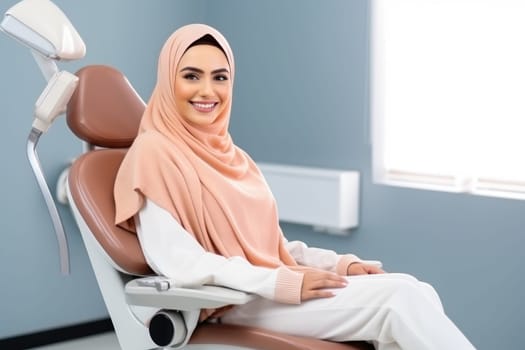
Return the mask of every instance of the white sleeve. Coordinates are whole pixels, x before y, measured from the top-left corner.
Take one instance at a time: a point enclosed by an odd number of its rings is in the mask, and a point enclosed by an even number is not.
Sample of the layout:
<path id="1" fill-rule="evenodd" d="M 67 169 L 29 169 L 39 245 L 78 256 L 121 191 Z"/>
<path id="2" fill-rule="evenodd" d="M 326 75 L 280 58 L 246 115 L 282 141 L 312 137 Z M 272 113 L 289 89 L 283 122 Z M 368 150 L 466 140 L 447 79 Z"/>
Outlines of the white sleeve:
<path id="1" fill-rule="evenodd" d="M 239 257 L 226 258 L 216 254 L 206 252 L 191 234 L 187 232 L 171 214 L 148 199 L 144 207 L 140 210 L 139 215 L 135 217 L 139 241 L 147 262 L 155 272 L 171 279 L 176 286 L 183 287 L 199 286 L 206 284 L 219 285 L 259 295 L 269 299 L 274 298 L 278 269 L 274 269 L 259 267 L 250 264 L 246 259 Z"/>
<path id="2" fill-rule="evenodd" d="M 346 271 L 349 264 L 356 262 L 366 263 L 381 268 L 383 264 L 378 260 L 363 260 L 352 254 L 347 254 L 341 255 L 331 250 L 323 249 L 322 248 L 308 247 L 304 242 L 298 241 L 288 241 L 283 237 L 287 249 L 299 265 L 313 267 L 342 274 L 346 274 Z M 339 270 L 343 268 L 343 272 Z"/>
<path id="3" fill-rule="evenodd" d="M 303 241 L 285 241 L 286 248 L 299 265 L 307 266 L 329 271 L 335 272 L 341 256 L 334 251 L 320 248 L 308 247 Z"/>

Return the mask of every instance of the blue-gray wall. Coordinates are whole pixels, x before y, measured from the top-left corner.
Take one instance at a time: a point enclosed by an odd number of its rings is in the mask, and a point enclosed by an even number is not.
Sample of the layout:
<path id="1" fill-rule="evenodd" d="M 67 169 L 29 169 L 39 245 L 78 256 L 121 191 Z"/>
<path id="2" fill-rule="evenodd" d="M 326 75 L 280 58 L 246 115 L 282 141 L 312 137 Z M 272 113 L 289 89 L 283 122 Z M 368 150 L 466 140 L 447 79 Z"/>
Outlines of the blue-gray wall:
<path id="1" fill-rule="evenodd" d="M 396 188 L 373 184 L 371 180 L 371 147 L 369 137 L 368 78 L 369 2 L 365 0 L 299 0 L 143 1 L 57 1 L 87 41 L 89 55 L 77 67 L 89 63 L 108 63 L 122 69 L 146 100 L 154 81 L 156 58 L 161 44 L 174 28 L 191 21 L 204 21 L 218 28 L 228 38 L 236 54 L 237 70 L 231 131 L 235 141 L 259 161 L 359 170 L 362 174 L 360 227 L 345 237 L 322 235 L 300 225 L 282 225 L 289 239 L 301 239 L 311 244 L 382 260 L 389 271 L 407 272 L 433 284 L 440 294 L 448 314 L 479 349 L 517 349 L 521 347 L 520 335 L 525 329 L 520 317 L 525 311 L 523 295 L 525 280 L 522 276 L 525 217 L 525 202 L 468 195 Z M 8 127 L 0 149 L 5 166 L 0 184 L 3 199 L 0 210 L 5 226 L 1 233 L 5 239 L 0 247 L 0 273 L 11 281 L 8 287 L 3 281 L 0 297 L 0 338 L 105 317 L 106 313 L 80 241 L 67 210 L 63 210 L 73 254 L 72 276 L 59 276 L 57 252 L 51 225 L 25 157 L 25 139 L 29 128 L 32 104 L 45 84 L 29 54 L 17 44 L 5 38 L 0 40 L 3 63 L 0 100 Z M 59 122 L 41 142 L 40 155 L 50 179 L 55 179 L 67 160 L 78 153 L 79 146 Z M 38 310 L 34 317 L 25 318 L 29 310 Z M 106 9 L 110 14 L 97 14 L 98 7 Z M 12 3 L 0 0 L 3 9 Z"/>

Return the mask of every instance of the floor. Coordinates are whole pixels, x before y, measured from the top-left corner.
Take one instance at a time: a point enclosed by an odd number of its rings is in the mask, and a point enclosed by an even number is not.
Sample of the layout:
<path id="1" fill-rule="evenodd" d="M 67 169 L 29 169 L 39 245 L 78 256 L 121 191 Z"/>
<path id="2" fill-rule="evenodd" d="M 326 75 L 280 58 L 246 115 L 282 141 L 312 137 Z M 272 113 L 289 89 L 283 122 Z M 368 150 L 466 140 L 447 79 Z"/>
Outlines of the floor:
<path id="1" fill-rule="evenodd" d="M 95 349 L 100 350 L 121 350 L 116 336 L 113 332 L 109 332 L 96 335 L 90 336 L 78 339 L 50 345 L 38 347 L 32 349 L 45 350 L 91 350 Z"/>

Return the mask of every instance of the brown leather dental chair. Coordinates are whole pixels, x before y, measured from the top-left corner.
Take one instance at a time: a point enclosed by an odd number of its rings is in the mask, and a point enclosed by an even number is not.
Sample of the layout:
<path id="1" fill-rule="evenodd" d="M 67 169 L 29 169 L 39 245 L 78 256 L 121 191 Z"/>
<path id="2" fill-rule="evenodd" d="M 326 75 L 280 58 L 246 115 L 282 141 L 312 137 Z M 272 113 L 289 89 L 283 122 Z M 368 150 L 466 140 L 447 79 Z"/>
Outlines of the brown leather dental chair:
<path id="1" fill-rule="evenodd" d="M 68 200 L 80 230 L 104 300 L 121 346 L 124 350 L 138 350 L 177 346 L 187 333 L 191 334 L 187 349 L 222 348 L 229 346 L 263 350 L 337 350 L 373 349 L 372 345 L 365 342 L 337 343 L 310 338 L 286 335 L 255 328 L 214 323 L 197 323 L 195 330 L 186 328 L 183 318 L 203 308 L 212 308 L 232 304 L 246 303 L 256 297 L 243 292 L 215 286 L 205 286 L 193 289 L 176 288 L 169 285 L 169 281 L 150 277 L 153 273 L 147 265 L 135 234 L 114 225 L 114 215 L 113 184 L 119 165 L 137 133 L 138 127 L 145 105 L 123 74 L 111 67 L 99 65 L 83 67 L 76 74 L 79 78 L 78 87 L 68 105 L 67 122 L 70 128 L 86 144 L 85 153 L 76 159 L 69 170 L 67 189 Z"/>

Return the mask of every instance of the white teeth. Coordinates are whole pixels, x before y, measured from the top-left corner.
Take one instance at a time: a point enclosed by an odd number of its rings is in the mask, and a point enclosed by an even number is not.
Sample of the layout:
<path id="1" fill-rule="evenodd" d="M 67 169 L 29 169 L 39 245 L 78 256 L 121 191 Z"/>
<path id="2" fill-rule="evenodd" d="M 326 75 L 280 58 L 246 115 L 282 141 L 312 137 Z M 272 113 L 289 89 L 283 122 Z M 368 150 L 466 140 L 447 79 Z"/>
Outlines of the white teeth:
<path id="1" fill-rule="evenodd" d="M 208 109 L 212 108 L 215 104 L 213 103 L 209 103 L 205 104 L 201 103 L 194 103 L 194 106 L 198 108 L 204 109 Z"/>

